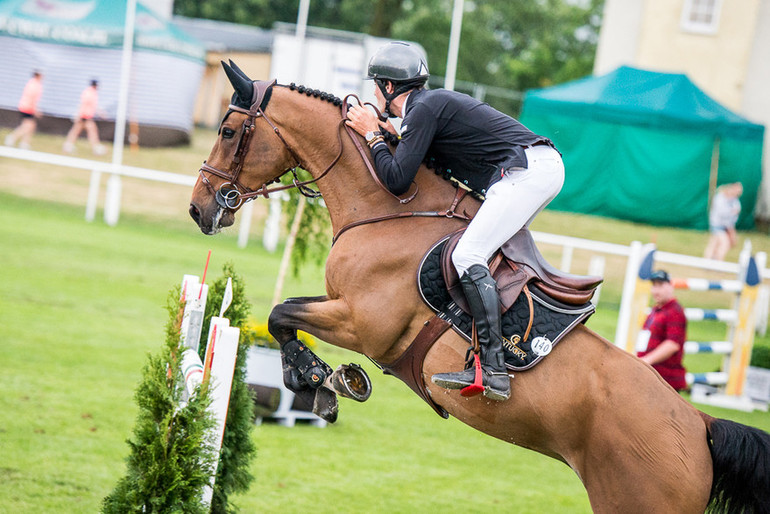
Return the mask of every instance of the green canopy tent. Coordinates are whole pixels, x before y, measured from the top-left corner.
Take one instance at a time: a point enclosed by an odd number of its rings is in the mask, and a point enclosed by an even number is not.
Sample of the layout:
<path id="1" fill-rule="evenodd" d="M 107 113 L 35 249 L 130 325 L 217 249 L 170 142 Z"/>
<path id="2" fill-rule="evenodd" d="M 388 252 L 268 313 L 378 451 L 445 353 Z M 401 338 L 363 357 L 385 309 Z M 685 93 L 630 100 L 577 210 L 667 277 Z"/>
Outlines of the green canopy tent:
<path id="1" fill-rule="evenodd" d="M 761 165 L 764 127 L 750 122 L 727 109 L 704 93 L 684 75 L 652 72 L 628 67 L 621 67 L 607 75 L 586 78 L 550 88 L 530 91 L 526 94 L 520 120 L 534 132 L 550 137 L 564 155 L 566 178 L 562 192 L 551 202 L 550 207 L 559 210 L 592 214 L 652 224 L 698 229 L 707 229 L 709 200 L 718 185 L 738 181 L 743 184 L 742 211 L 737 227 L 744 229 L 753 228 L 753 214 L 762 174 Z"/>

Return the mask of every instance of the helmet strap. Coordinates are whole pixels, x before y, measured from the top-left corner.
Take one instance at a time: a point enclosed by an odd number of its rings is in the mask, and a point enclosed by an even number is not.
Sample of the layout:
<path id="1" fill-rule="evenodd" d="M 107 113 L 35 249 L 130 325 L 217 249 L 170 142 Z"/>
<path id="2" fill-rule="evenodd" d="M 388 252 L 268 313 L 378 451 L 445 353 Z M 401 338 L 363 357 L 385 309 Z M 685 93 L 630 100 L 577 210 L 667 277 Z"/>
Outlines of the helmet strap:
<path id="1" fill-rule="evenodd" d="M 405 92 L 415 88 L 416 84 L 412 82 L 405 82 L 399 83 L 382 79 L 375 79 L 376 84 L 382 93 L 386 101 L 383 113 L 390 118 L 398 117 L 390 111 L 390 107 L 392 100 Z M 386 85 L 387 82 L 392 82 L 394 89 L 392 93 L 388 93 Z"/>

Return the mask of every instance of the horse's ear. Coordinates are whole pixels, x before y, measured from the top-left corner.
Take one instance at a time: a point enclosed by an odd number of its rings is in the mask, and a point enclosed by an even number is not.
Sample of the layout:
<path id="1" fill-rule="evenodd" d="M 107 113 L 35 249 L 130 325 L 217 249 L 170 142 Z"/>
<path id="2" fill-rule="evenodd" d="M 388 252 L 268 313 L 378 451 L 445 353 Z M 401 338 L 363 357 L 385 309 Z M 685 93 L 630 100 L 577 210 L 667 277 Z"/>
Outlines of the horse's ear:
<path id="1" fill-rule="evenodd" d="M 238 67 L 236 63 L 235 63 L 231 60 L 229 60 L 229 64 L 232 69 L 244 78 L 250 81 L 252 80 Z"/>
<path id="2" fill-rule="evenodd" d="M 250 104 L 253 92 L 253 83 L 246 77 L 242 76 L 230 66 L 223 61 L 221 61 L 223 68 L 241 103 Z"/>

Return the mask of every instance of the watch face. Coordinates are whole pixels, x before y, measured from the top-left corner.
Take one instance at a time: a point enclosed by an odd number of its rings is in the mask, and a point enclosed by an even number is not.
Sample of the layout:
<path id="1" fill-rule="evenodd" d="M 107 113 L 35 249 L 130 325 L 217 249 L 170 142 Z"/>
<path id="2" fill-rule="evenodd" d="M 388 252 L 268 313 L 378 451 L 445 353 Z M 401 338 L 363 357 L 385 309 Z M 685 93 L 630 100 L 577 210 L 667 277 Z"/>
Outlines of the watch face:
<path id="1" fill-rule="evenodd" d="M 370 131 L 365 134 L 365 139 L 368 141 L 375 137 L 375 133 L 376 132 Z"/>

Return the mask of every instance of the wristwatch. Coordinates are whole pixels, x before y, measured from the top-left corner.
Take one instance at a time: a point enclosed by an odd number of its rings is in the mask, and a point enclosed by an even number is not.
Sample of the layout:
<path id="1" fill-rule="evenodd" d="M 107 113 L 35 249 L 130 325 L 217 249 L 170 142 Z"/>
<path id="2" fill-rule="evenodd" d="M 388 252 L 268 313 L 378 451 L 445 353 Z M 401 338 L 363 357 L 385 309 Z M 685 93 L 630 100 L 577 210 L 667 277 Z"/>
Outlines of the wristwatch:
<path id="1" fill-rule="evenodd" d="M 381 136 L 381 132 L 379 131 L 368 131 L 370 132 L 366 132 L 365 136 L 364 136 L 367 143 L 371 143 L 377 136 Z"/>

